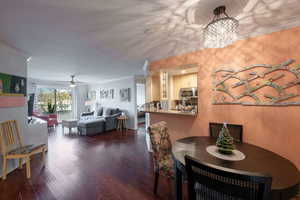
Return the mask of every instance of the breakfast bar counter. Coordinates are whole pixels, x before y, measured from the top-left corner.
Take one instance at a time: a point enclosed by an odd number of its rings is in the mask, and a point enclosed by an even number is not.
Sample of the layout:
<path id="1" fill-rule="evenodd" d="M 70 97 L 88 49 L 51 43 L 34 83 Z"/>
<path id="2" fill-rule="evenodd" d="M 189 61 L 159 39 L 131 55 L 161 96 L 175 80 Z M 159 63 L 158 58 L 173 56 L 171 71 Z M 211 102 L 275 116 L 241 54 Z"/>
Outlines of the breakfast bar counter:
<path id="1" fill-rule="evenodd" d="M 177 111 L 179 110 L 159 110 L 153 109 L 151 110 L 144 110 L 144 112 L 149 113 L 164 114 L 180 115 L 191 116 L 197 116 L 197 113 L 195 112 Z"/>

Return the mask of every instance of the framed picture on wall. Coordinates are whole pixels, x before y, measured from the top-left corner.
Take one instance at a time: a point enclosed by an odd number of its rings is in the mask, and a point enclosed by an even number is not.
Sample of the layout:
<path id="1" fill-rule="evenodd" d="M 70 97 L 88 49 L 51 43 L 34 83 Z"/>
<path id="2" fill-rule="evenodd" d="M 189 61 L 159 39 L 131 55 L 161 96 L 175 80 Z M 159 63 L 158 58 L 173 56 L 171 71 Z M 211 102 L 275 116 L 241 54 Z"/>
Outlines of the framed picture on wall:
<path id="1" fill-rule="evenodd" d="M 130 100 L 131 97 L 130 94 L 131 96 L 130 92 L 130 88 L 122 88 L 124 89 L 120 89 L 120 101 L 125 101 L 130 102 L 131 98 Z"/>
<path id="2" fill-rule="evenodd" d="M 100 99 L 114 99 L 114 89 L 100 89 Z"/>
<path id="3" fill-rule="evenodd" d="M 18 95 L 22 96 L 26 96 L 27 89 L 26 84 L 26 78 L 12 75 L 1 73 L 0 74 L 0 94 L 2 94 L 2 96 L 16 96 Z"/>
<path id="4" fill-rule="evenodd" d="M 0 107 L 15 107 L 24 106 L 26 103 L 27 87 L 26 82 L 27 84 L 26 78 L 18 76 L 8 74 L 0 73 Z"/>
<path id="5" fill-rule="evenodd" d="M 114 99 L 114 89 L 110 89 L 109 92 L 109 99 Z"/>
<path id="6" fill-rule="evenodd" d="M 88 95 L 90 95 L 87 97 L 91 100 L 96 100 L 96 92 L 97 91 L 93 90 L 91 91 L 90 91 Z"/>

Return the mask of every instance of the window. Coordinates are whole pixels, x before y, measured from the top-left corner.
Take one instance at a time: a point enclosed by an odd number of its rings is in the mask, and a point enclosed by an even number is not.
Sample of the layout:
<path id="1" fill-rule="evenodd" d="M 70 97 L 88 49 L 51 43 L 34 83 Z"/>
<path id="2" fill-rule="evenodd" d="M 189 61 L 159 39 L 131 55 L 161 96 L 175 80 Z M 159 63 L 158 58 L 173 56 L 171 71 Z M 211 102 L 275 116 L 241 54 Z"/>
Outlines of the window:
<path id="1" fill-rule="evenodd" d="M 34 107 L 35 111 L 40 112 L 38 113 L 48 114 L 54 111 L 54 113 L 58 115 L 58 121 L 60 122 L 64 119 L 69 119 L 73 117 L 72 106 L 72 90 L 69 88 L 38 88 Z M 54 107 L 56 109 L 50 109 Z"/>

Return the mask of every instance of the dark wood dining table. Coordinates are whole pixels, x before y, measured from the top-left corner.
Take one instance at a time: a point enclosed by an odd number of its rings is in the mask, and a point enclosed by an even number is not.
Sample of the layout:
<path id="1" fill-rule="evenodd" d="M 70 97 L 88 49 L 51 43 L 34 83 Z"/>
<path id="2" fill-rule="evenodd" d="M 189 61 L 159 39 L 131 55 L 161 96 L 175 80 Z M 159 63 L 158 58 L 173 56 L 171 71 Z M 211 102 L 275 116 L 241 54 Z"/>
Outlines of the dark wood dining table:
<path id="1" fill-rule="evenodd" d="M 176 200 L 182 200 L 182 185 L 183 177 L 185 177 L 185 167 L 184 156 L 188 155 L 200 161 L 223 167 L 233 169 L 268 174 L 272 176 L 272 199 L 289 199 L 298 193 L 300 181 L 300 173 L 296 166 L 293 163 L 277 154 L 257 146 L 245 143 L 235 143 L 236 149 L 244 153 L 246 157 L 244 160 L 238 161 L 229 161 L 220 159 L 210 154 L 206 150 L 207 147 L 215 144 L 216 139 L 208 136 L 204 136 L 200 137 L 189 137 L 177 140 L 173 145 L 172 150 L 173 158 L 175 162 L 175 190 Z"/>

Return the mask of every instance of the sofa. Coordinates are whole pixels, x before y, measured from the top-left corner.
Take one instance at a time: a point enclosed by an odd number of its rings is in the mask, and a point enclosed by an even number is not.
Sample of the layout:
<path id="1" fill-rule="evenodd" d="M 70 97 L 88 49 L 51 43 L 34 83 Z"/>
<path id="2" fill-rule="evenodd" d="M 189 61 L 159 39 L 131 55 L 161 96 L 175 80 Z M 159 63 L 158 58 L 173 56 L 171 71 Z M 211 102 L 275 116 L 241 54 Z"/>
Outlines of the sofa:
<path id="1" fill-rule="evenodd" d="M 44 120 L 36 117 L 29 117 L 28 124 L 28 130 L 26 133 L 26 137 L 24 137 L 24 143 L 27 144 L 46 144 L 47 149 L 48 147 L 48 136 L 47 121 Z"/>
<path id="2" fill-rule="evenodd" d="M 121 115 L 122 111 L 117 108 L 99 107 L 96 111 L 84 113 L 81 114 L 80 119 L 78 123 L 78 129 L 81 135 L 85 135 L 90 136 L 97 135 L 97 134 L 116 129 L 117 125 L 117 118 Z"/>

